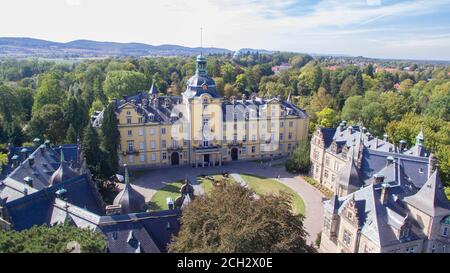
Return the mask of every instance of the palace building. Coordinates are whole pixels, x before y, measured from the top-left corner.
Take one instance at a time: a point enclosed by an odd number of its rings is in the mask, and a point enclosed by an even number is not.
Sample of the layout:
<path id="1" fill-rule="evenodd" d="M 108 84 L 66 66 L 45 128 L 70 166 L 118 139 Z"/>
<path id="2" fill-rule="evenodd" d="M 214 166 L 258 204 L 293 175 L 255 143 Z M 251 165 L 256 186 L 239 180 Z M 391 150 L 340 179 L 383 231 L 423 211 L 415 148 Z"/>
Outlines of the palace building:
<path id="1" fill-rule="evenodd" d="M 114 101 L 119 122 L 120 139 L 119 158 L 120 164 L 126 164 L 131 168 L 145 168 L 184 165 L 190 165 L 194 167 L 211 166 L 219 166 L 228 161 L 268 159 L 288 155 L 300 141 L 307 139 L 309 118 L 305 111 L 297 107 L 287 99 L 279 98 L 262 99 L 253 94 L 248 99 L 244 94 L 240 100 L 234 97 L 224 98 L 218 94 L 214 80 L 207 74 L 205 57 L 201 55 L 196 58 L 196 74 L 188 80 L 186 89 L 181 96 L 161 96 L 153 85 L 148 92 L 143 92 Z M 93 126 L 101 126 L 103 111 L 93 117 Z"/>
<path id="2" fill-rule="evenodd" d="M 343 121 L 338 128 L 318 128 L 312 137 L 311 144 L 312 177 L 334 192 L 333 198 L 324 202 L 324 220 L 319 252 L 345 252 L 349 253 L 360 252 L 368 253 L 381 252 L 395 253 L 432 252 L 450 252 L 450 203 L 444 192 L 443 182 L 440 177 L 435 156 L 424 148 L 424 135 L 422 131 L 416 136 L 416 144 L 408 150 L 404 140 L 397 145 L 387 142 L 387 136 L 382 140 L 374 137 L 361 126 L 347 126 Z"/>

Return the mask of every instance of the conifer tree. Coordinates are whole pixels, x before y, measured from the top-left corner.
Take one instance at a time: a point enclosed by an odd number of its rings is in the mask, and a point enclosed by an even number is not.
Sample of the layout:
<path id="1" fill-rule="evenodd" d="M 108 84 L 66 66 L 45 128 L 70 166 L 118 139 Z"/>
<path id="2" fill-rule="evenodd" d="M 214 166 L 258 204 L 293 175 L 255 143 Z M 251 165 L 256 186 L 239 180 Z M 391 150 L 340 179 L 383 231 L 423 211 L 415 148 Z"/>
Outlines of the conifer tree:
<path id="1" fill-rule="evenodd" d="M 118 156 L 117 151 L 118 153 L 120 134 L 118 128 L 118 120 L 115 111 L 115 106 L 111 102 L 106 108 L 103 115 L 103 121 L 101 129 L 103 134 L 102 145 L 104 149 L 108 156 L 108 162 L 111 172 L 118 172 Z"/>

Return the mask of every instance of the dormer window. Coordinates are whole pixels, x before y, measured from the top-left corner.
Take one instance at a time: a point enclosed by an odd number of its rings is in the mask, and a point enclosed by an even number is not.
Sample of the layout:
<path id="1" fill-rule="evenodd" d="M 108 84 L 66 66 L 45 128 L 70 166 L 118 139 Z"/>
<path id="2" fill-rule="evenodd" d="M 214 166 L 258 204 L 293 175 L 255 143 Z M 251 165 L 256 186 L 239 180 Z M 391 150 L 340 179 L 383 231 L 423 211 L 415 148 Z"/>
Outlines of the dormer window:
<path id="1" fill-rule="evenodd" d="M 203 100 L 203 104 L 208 104 L 209 102 L 207 98 L 204 98 Z"/>
<path id="2" fill-rule="evenodd" d="M 350 212 L 347 212 L 347 217 L 349 220 L 353 220 L 353 216 L 352 212 L 348 211 Z"/>
<path id="3" fill-rule="evenodd" d="M 419 168 L 419 173 L 423 173 L 423 168 L 421 168 L 423 167 Z"/>
<path id="4" fill-rule="evenodd" d="M 127 115 L 131 115 L 131 112 L 129 111 L 126 112 Z"/>
<path id="5" fill-rule="evenodd" d="M 410 233 L 410 228 L 408 226 L 404 226 L 404 228 L 403 226 L 400 232 L 400 239 L 405 239 L 409 237 Z"/>

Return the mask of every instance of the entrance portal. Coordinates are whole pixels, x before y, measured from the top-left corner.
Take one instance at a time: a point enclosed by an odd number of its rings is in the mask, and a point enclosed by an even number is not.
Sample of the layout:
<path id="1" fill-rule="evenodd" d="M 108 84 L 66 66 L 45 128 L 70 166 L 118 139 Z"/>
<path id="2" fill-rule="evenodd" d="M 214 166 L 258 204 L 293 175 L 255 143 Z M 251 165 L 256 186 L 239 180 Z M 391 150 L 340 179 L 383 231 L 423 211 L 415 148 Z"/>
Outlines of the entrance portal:
<path id="1" fill-rule="evenodd" d="M 232 148 L 231 151 L 231 159 L 234 161 L 238 160 L 238 149 L 236 148 Z"/>
<path id="2" fill-rule="evenodd" d="M 174 165 L 179 165 L 179 153 L 177 152 L 173 152 L 171 155 L 171 164 Z"/>
<path id="3" fill-rule="evenodd" d="M 207 164 L 209 164 L 210 160 L 210 155 L 209 154 L 205 154 L 204 157 L 204 162 Z"/>

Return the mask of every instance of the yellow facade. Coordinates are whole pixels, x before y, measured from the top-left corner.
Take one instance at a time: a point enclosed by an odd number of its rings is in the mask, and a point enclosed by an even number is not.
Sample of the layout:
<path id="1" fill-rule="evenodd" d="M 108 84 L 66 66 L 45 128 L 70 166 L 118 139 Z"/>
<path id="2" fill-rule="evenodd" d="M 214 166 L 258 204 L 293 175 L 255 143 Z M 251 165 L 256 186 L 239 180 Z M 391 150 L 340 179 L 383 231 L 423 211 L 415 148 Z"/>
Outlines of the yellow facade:
<path id="1" fill-rule="evenodd" d="M 309 119 L 305 112 L 288 101 L 278 98 L 264 100 L 253 95 L 251 99 L 242 98 L 241 100 L 223 98 L 217 95 L 214 82 L 203 69 L 207 61 L 200 55 L 197 60 L 197 73 L 189 80 L 187 90 L 179 97 L 160 96 L 155 92 L 144 93 L 116 102 L 116 112 L 118 117 L 120 136 L 119 163 L 138 168 L 157 167 L 177 165 L 208 166 L 219 166 L 224 162 L 240 160 L 256 160 L 265 159 L 288 155 L 302 140 L 307 141 Z M 152 119 L 156 114 L 159 118 Z"/>

